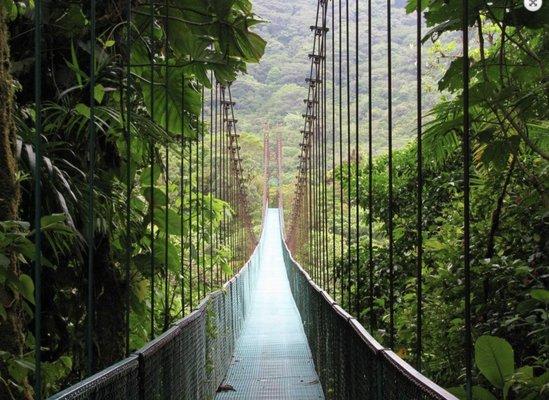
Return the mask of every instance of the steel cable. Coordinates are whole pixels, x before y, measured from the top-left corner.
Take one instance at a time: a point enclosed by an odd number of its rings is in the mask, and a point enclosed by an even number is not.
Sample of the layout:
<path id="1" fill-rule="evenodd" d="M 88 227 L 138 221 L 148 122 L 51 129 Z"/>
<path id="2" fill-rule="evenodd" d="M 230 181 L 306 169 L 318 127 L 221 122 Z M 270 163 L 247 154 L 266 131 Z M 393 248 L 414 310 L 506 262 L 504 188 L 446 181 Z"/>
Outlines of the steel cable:
<path id="1" fill-rule="evenodd" d="M 416 60 L 417 66 L 416 70 L 417 76 L 417 91 L 416 95 L 417 107 L 417 181 L 417 224 L 416 228 L 417 232 L 417 269 L 416 274 L 417 284 L 416 293 L 417 297 L 416 324 L 416 369 L 421 372 L 422 364 L 422 352 L 423 348 L 422 343 L 423 315 L 423 296 L 422 292 L 423 280 L 422 270 L 423 266 L 423 169 L 422 136 L 422 52 L 421 38 L 422 25 L 421 8 L 418 4 L 416 12 Z"/>
<path id="2" fill-rule="evenodd" d="M 164 274 L 164 322 L 163 331 L 167 330 L 169 326 L 169 288 L 168 284 L 169 278 L 168 257 L 169 239 L 169 234 L 168 230 L 169 222 L 168 218 L 169 212 L 169 145 L 165 145 L 165 165 L 164 169 L 165 185 L 165 202 L 164 206 L 165 210 L 164 221 Z M 165 69 L 164 73 L 165 77 L 164 88 L 164 97 L 168 99 L 169 71 L 169 67 L 168 63 L 169 57 L 169 32 L 168 25 L 170 10 L 167 1 L 165 1 L 165 18 L 164 22 L 166 31 L 165 35 L 164 50 Z M 164 129 L 167 137 L 169 137 L 169 128 L 168 124 L 169 118 L 169 114 L 168 101 L 165 101 L 164 115 L 165 123 Z"/>
<path id="3" fill-rule="evenodd" d="M 34 348 L 35 365 L 34 376 L 34 392 L 36 397 L 41 399 L 42 387 L 42 354 L 41 350 L 42 336 L 42 229 L 41 225 L 42 209 L 42 186 L 41 179 L 42 157 L 42 136 L 43 132 L 42 111 L 42 34 L 43 30 L 42 9 L 42 2 L 38 1 L 35 5 L 34 14 L 34 51 L 35 55 L 34 76 L 35 122 L 34 147 L 35 154 L 34 177 L 34 228 L 36 233 L 35 238 L 34 259 L 34 298 L 35 302 L 34 315 L 34 335 L 35 339 Z"/>
<path id="4" fill-rule="evenodd" d="M 466 395 L 468 400 L 472 399 L 472 353 L 473 349 L 472 338 L 471 305 L 471 275 L 470 266 L 471 262 L 470 241 L 470 182 L 471 156 L 470 133 L 469 89 L 469 38 L 468 34 L 469 24 L 469 0 L 462 0 L 462 25 L 463 65 L 462 69 L 463 79 L 463 146 L 462 150 L 463 154 L 463 220 L 464 224 L 463 239 L 464 279 L 464 304 L 465 336 L 464 340 L 466 385 Z"/>
<path id="5" fill-rule="evenodd" d="M 150 340 L 155 339 L 155 252 L 155 223 L 154 219 L 155 205 L 154 188 L 155 190 L 155 147 L 154 140 L 151 136 L 149 145 L 150 169 L 150 203 L 149 207 L 150 217 L 150 294 L 151 298 L 150 321 Z M 150 53 L 150 83 L 151 99 L 150 118 L 152 123 L 154 123 L 155 115 L 155 75 L 154 59 L 155 55 L 154 44 L 151 42 Z M 154 1 L 150 0 L 151 21 L 150 34 L 152 39 L 154 36 Z"/>
<path id="6" fill-rule="evenodd" d="M 96 79 L 95 56 L 96 34 L 96 4 L 95 0 L 91 0 L 90 5 L 90 56 L 89 107 L 90 111 L 89 120 L 88 143 L 88 178 L 87 243 L 87 283 L 86 306 L 86 331 L 85 335 L 86 349 L 86 370 L 88 375 L 93 374 L 94 364 L 93 346 L 94 304 L 94 267 L 94 252 L 95 248 L 94 243 L 95 223 L 94 202 L 95 180 L 95 138 L 96 134 L 95 129 L 95 86 Z"/>
<path id="7" fill-rule="evenodd" d="M 387 225 L 389 246 L 388 251 L 389 283 L 389 347 L 393 349 L 395 341 L 394 312 L 394 259 L 394 240 L 393 217 L 393 141 L 392 86 L 392 40 L 391 17 L 391 0 L 387 0 L 387 72 L 388 110 L 387 114 L 388 132 L 388 213 L 387 217 L 388 223 Z"/>

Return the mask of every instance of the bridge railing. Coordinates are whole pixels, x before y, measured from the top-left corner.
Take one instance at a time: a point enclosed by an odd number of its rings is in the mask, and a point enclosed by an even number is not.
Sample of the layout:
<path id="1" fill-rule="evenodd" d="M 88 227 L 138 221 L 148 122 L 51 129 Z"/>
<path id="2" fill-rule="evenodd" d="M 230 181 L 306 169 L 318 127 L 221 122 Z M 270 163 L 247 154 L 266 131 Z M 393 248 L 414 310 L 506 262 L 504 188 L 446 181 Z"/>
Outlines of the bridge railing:
<path id="1" fill-rule="evenodd" d="M 308 274 L 292 256 L 283 238 L 282 240 L 285 263 L 292 293 L 300 313 L 319 377 L 327 399 L 412 400 L 458 400 L 454 396 L 424 376 L 390 350 L 385 348 L 374 339 L 357 320 L 340 307 L 331 297 L 314 282 Z"/>
<path id="2" fill-rule="evenodd" d="M 243 268 L 219 290 L 208 295 L 192 313 L 176 323 L 167 331 L 122 361 L 51 397 L 51 399 L 122 400 L 150 400 L 154 399 L 171 400 L 184 400 L 211 399 L 225 376 L 231 361 L 237 339 L 240 335 L 244 320 L 248 312 L 260 262 L 261 241 Z"/>

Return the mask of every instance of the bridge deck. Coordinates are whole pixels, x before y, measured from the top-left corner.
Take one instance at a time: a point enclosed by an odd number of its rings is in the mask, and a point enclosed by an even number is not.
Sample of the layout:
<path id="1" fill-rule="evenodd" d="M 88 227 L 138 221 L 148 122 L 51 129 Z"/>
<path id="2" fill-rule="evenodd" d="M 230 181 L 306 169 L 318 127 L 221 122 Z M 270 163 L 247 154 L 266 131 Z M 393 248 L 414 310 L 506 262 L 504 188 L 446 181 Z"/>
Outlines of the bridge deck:
<path id="1" fill-rule="evenodd" d="M 269 209 L 265 224 L 261 262 L 257 286 L 253 295 L 252 306 L 236 348 L 231 365 L 224 383 L 233 387 L 235 391 L 219 392 L 216 397 L 217 400 L 234 399 L 244 400 L 273 399 L 292 399 L 309 400 L 325 399 L 315 370 L 310 349 L 302 326 L 300 317 L 291 293 L 284 264 L 280 239 L 280 227 L 277 209 Z"/>

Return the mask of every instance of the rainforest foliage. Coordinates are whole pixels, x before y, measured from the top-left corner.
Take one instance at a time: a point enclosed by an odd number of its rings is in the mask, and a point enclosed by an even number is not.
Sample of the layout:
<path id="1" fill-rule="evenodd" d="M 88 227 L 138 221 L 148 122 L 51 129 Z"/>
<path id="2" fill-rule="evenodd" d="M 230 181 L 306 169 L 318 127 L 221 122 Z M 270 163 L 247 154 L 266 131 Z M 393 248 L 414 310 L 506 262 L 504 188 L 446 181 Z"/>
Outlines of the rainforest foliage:
<path id="1" fill-rule="evenodd" d="M 34 367 L 33 305 L 34 213 L 34 183 L 39 178 L 42 184 L 43 271 L 42 280 L 42 364 L 45 396 L 85 377 L 85 333 L 89 198 L 94 200 L 93 260 L 94 280 L 93 370 L 99 370 L 124 357 L 126 297 L 130 304 L 130 350 L 144 345 L 154 332 L 159 333 L 195 305 L 202 296 L 222 283 L 209 274 L 226 277 L 245 261 L 246 249 L 214 244 L 211 239 L 223 228 L 224 244 L 237 232 L 231 229 L 232 206 L 203 188 L 213 177 L 190 173 L 189 154 L 192 145 L 195 158 L 211 159 L 212 148 L 195 146 L 203 132 L 208 136 L 209 124 L 201 122 L 202 103 L 208 104 L 212 79 L 226 85 L 246 71 L 247 64 L 260 61 L 266 42 L 251 29 L 260 22 L 248 0 L 96 1 L 95 21 L 91 20 L 90 1 L 43 1 L 42 64 L 42 140 L 40 176 L 36 176 L 34 62 L 34 1 L 1 0 L 0 5 L 0 86 L 1 134 L 0 181 L 0 398 L 32 398 L 31 384 Z M 94 191 L 90 193 L 89 125 L 92 110 L 95 117 L 95 160 Z M 255 178 L 249 180 L 250 203 L 260 205 L 261 186 Z M 151 292 L 156 294 L 155 320 L 151 329 Z M 128 247 L 130 259 L 130 282 L 126 283 L 125 270 Z M 95 73 L 92 81 L 90 60 L 92 54 Z M 132 193 L 129 205 L 125 198 L 129 189 Z M 127 6 L 132 3 L 130 24 Z M 260 218 L 260 209 L 254 209 L 255 218 Z M 93 26 L 97 40 L 90 39 Z"/>
<path id="2" fill-rule="evenodd" d="M 211 264 L 226 277 L 243 262 L 243 250 L 212 244 L 203 226 L 230 237 L 231 205 L 203 191 L 198 176 L 180 165 L 209 126 L 201 123 L 203 89 L 208 93 L 213 75 L 218 82 L 231 83 L 264 55 L 265 41 L 253 30 L 262 21 L 253 12 L 249 0 L 180 0 L 132 1 L 132 19 L 128 24 L 126 1 L 97 0 L 95 41 L 91 41 L 90 1 L 44 1 L 41 169 L 36 177 L 33 1 L 0 0 L 0 337 L 0 398 L 32 398 L 34 297 L 34 184 L 39 177 L 42 184 L 43 279 L 42 324 L 44 394 L 51 394 L 85 376 L 86 266 L 89 198 L 95 203 L 94 257 L 94 370 L 98 370 L 124 357 L 126 297 L 130 297 L 130 350 L 142 346 L 151 336 L 152 288 L 156 296 L 152 329 L 158 333 L 219 284 L 196 272 L 199 264 L 209 274 Z M 401 148 L 394 153 L 395 352 L 415 364 L 416 284 L 417 143 L 413 141 L 415 81 L 415 20 L 412 14 L 419 5 L 424 15 L 425 80 L 425 124 L 423 130 L 424 177 L 423 204 L 424 281 L 422 373 L 464 397 L 462 214 L 463 205 L 462 122 L 462 63 L 470 64 L 473 165 L 471 169 L 473 306 L 475 353 L 475 399 L 539 399 L 548 395 L 549 312 L 548 219 L 549 99 L 547 65 L 549 59 L 548 4 L 535 14 L 525 10 L 521 0 L 470 1 L 470 60 L 462 59 L 459 38 L 461 1 L 396 1 L 394 9 L 395 143 Z M 335 265 L 337 287 L 360 298 L 360 319 L 384 345 L 388 343 L 389 304 L 387 143 L 385 1 L 374 6 L 374 107 L 373 214 L 373 253 L 368 249 L 368 160 L 361 145 L 359 175 L 347 174 L 346 164 L 330 172 L 332 184 L 345 195 L 360 199 L 331 215 L 329 240 L 345 243 L 330 261 Z M 251 171 L 247 186 L 251 204 L 261 205 L 261 142 L 257 138 L 266 123 L 284 139 L 283 203 L 290 205 L 290 183 L 295 173 L 307 63 L 314 9 L 310 1 L 257 0 L 260 14 L 273 21 L 257 29 L 271 44 L 264 62 L 254 67 L 234 89 L 248 134 L 241 136 L 245 167 Z M 95 103 L 95 188 L 90 194 L 88 147 L 91 97 Z M 367 87 L 360 84 L 360 138 L 366 138 Z M 374 259 L 374 309 L 368 309 L 368 257 Z M 360 241 L 344 237 L 358 210 L 360 214 Z M 367 75 L 364 40 L 359 54 L 361 78 Z M 184 271 L 194 271 L 193 293 L 189 276 L 181 275 L 180 254 L 185 254 Z M 127 245 L 130 251 L 130 285 L 124 280 Z M 95 83 L 90 77 L 90 55 L 94 54 Z M 199 157 L 211 160 L 208 145 Z M 345 191 L 358 181 L 359 193 Z M 170 292 L 165 302 L 164 281 L 169 282 Z M 131 141 L 129 152 L 125 135 L 129 126 Z M 129 205 L 125 200 L 129 188 L 133 196 Z M 259 207 L 253 210 L 256 223 L 260 218 Z M 347 221 L 347 207 L 351 207 L 352 220 Z"/>
<path id="3" fill-rule="evenodd" d="M 474 399 L 545 399 L 549 392 L 549 319 L 548 209 L 549 109 L 547 66 L 549 61 L 548 6 L 535 13 L 527 12 L 521 1 L 469 1 L 470 59 L 463 60 L 458 34 L 461 28 L 462 2 L 410 0 L 405 8 L 412 14 L 419 5 L 425 18 L 424 42 L 443 42 L 452 52 L 438 56 L 447 58 L 446 69 L 438 81 L 439 99 L 425 116 L 422 139 L 424 184 L 423 193 L 423 339 L 422 372 L 464 399 L 464 366 L 463 173 L 462 137 L 463 133 L 462 63 L 467 62 L 470 68 L 470 104 L 472 149 L 471 186 L 472 317 L 475 346 Z M 372 161 L 373 250 L 371 255 L 368 247 L 369 162 L 362 150 L 358 177 L 352 164 L 349 175 L 346 161 L 334 171 L 329 185 L 336 184 L 336 201 L 344 203 L 343 213 L 337 205 L 335 219 L 328 222 L 330 241 L 345 241 L 342 253 L 336 245 L 335 263 L 336 287 L 343 289 L 335 295 L 336 300 L 358 297 L 361 307 L 360 318 L 383 344 L 389 344 L 389 283 L 388 156 L 382 153 Z M 417 194 L 417 141 L 413 141 L 393 154 L 394 269 L 396 353 L 415 365 L 416 326 Z M 353 228 L 350 239 L 346 228 L 353 225 L 357 209 L 360 213 L 360 240 L 358 245 Z M 373 311 L 369 307 L 369 256 L 373 259 Z M 307 260 L 308 246 L 304 246 L 301 260 Z M 349 205 L 347 188 L 351 188 L 350 199 L 359 199 Z M 355 267 L 358 253 L 360 257 L 358 276 Z M 339 185 L 343 187 L 343 198 L 339 199 Z M 355 302 L 344 305 L 353 311 Z M 358 178 L 359 194 L 354 190 Z M 351 206 L 351 221 L 346 215 Z M 330 186 L 327 199 L 332 199 Z"/>

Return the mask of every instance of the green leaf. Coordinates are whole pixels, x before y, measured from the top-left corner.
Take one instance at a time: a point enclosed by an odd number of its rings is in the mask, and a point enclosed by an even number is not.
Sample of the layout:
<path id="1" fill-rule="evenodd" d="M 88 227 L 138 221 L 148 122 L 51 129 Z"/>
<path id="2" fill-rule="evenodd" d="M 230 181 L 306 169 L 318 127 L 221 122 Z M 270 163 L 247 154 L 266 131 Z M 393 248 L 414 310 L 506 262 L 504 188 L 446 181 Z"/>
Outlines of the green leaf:
<path id="1" fill-rule="evenodd" d="M 541 289 L 534 289 L 530 291 L 530 293 L 531 297 L 544 303 L 547 304 L 549 303 L 549 290 Z"/>
<path id="2" fill-rule="evenodd" d="M 86 74 L 82 71 L 79 65 L 75 47 L 73 41 L 71 41 L 71 62 L 67 62 L 67 64 L 71 70 L 75 73 L 75 75 L 77 82 L 80 87 L 83 85 L 83 79 L 87 79 L 88 78 Z"/>
<path id="3" fill-rule="evenodd" d="M 22 383 L 27 377 L 30 372 L 34 371 L 34 365 L 28 361 L 23 359 L 13 359 L 8 362 L 8 371 L 11 377 L 18 383 Z"/>
<path id="4" fill-rule="evenodd" d="M 164 192 L 161 188 L 157 187 L 152 188 L 149 186 L 145 186 L 142 191 L 144 196 L 149 203 L 151 204 L 152 200 L 154 200 L 154 203 L 155 207 L 163 207 L 165 204 L 166 200 L 166 196 Z M 151 197 L 151 193 L 152 191 L 152 195 Z"/>
<path id="5" fill-rule="evenodd" d="M 163 237 L 159 236 L 155 241 L 155 258 L 157 262 L 161 265 L 165 265 L 166 261 L 169 270 L 173 272 L 179 272 L 180 264 L 180 253 L 178 248 L 172 243 L 168 240 L 167 247 Z"/>
<path id="6" fill-rule="evenodd" d="M 405 8 L 407 13 L 409 14 L 417 10 L 417 6 L 418 2 L 417 0 L 408 0 L 408 1 Z M 429 0 L 421 0 L 420 3 L 421 10 L 424 10 L 429 4 Z"/>
<path id="7" fill-rule="evenodd" d="M 462 81 L 463 61 L 463 57 L 459 57 L 452 61 L 443 77 L 439 80 L 438 85 L 439 91 L 449 90 L 451 92 L 461 89 Z"/>
<path id="8" fill-rule="evenodd" d="M 155 223 L 163 233 L 167 231 L 168 235 L 181 235 L 181 218 L 179 214 L 175 211 L 171 209 L 168 209 L 168 225 L 166 228 L 166 213 L 164 208 L 156 208 L 154 216 Z M 185 233 L 187 230 L 187 224 L 182 225 Z"/>
<path id="9" fill-rule="evenodd" d="M 47 229 L 50 227 L 66 221 L 66 216 L 63 214 L 50 214 L 52 215 L 48 215 L 41 218 L 41 228 L 43 229 Z"/>
<path id="10" fill-rule="evenodd" d="M 140 177 L 140 181 L 141 185 L 146 187 L 150 187 L 151 183 L 151 176 L 154 171 L 153 182 L 155 183 L 157 182 L 160 176 L 162 170 L 160 165 L 155 165 L 153 170 L 149 167 L 145 168 L 141 173 Z"/>
<path id="11" fill-rule="evenodd" d="M 97 103 L 102 103 L 104 97 L 105 91 L 105 89 L 103 85 L 101 84 L 97 84 L 94 89 L 94 97 Z"/>
<path id="12" fill-rule="evenodd" d="M 71 369 L 73 364 L 72 362 L 72 358 L 68 356 L 61 356 L 58 361 L 68 370 L 70 370 Z"/>
<path id="13" fill-rule="evenodd" d="M 222 269 L 225 274 L 229 276 L 231 276 L 235 273 L 234 272 L 231 266 L 227 263 L 223 263 L 222 265 Z"/>
<path id="14" fill-rule="evenodd" d="M 533 380 L 537 385 L 541 386 L 549 384 L 549 370 L 546 370 L 541 376 L 533 378 Z"/>
<path id="15" fill-rule="evenodd" d="M 212 0 L 212 5 L 217 15 L 222 19 L 226 18 L 234 4 L 235 0 Z"/>
<path id="16" fill-rule="evenodd" d="M 194 116 L 199 116 L 201 108 L 201 94 L 194 86 L 189 83 L 189 79 L 185 79 L 185 86 L 182 85 L 183 77 L 183 72 L 181 68 L 172 67 L 168 67 L 168 73 L 166 77 L 166 68 L 157 68 L 153 75 L 154 82 L 156 83 L 152 89 L 150 84 L 142 85 L 143 98 L 150 115 L 154 115 L 154 121 L 163 128 L 167 127 L 169 132 L 173 134 L 182 134 L 187 137 L 191 137 L 196 134 L 191 120 L 195 120 Z M 151 72 L 145 69 L 144 76 L 146 80 L 151 81 Z M 168 86 L 166 91 L 164 85 L 168 81 Z"/>
<path id="17" fill-rule="evenodd" d="M 10 263 L 10 259 L 3 254 L 0 253 L 0 267 L 8 266 Z"/>
<path id="18" fill-rule="evenodd" d="M 87 118 L 90 118 L 90 108 L 86 105 L 82 103 L 78 103 L 75 107 L 75 111 L 79 114 Z"/>
<path id="19" fill-rule="evenodd" d="M 34 284 L 30 276 L 26 275 L 27 274 L 23 274 L 19 276 L 19 281 L 18 288 L 20 292 L 21 295 L 28 301 L 33 304 L 34 304 Z"/>
<path id="20" fill-rule="evenodd" d="M 18 15 L 18 11 L 17 6 L 13 0 L 2 0 L 0 3 L 0 7 L 2 7 L 6 9 L 7 10 L 6 14 L 10 21 L 15 19 Z"/>
<path id="21" fill-rule="evenodd" d="M 445 249 L 446 245 L 443 243 L 434 238 L 430 238 L 426 240 L 425 239 L 424 245 L 426 250 L 429 251 L 439 251 Z"/>
<path id="22" fill-rule="evenodd" d="M 475 362 L 480 371 L 492 385 L 502 390 L 506 379 L 514 373 L 514 353 L 510 344 L 505 339 L 487 335 L 485 335 L 478 338 L 475 344 Z"/>
<path id="23" fill-rule="evenodd" d="M 497 398 L 490 392 L 486 389 L 480 386 L 472 386 L 472 400 L 497 400 Z M 453 387 L 448 389 L 448 391 L 457 397 L 461 400 L 467 400 L 466 390 L 462 387 Z"/>

